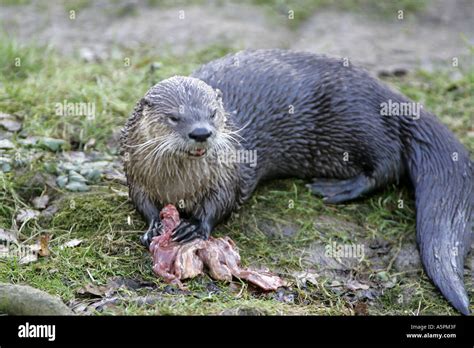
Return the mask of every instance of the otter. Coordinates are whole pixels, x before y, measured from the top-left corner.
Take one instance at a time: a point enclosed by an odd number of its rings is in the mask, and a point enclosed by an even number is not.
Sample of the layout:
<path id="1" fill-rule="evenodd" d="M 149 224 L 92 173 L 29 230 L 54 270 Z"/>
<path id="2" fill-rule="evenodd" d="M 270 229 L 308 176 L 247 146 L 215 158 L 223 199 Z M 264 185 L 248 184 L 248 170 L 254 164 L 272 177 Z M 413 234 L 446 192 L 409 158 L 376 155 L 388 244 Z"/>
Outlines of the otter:
<path id="1" fill-rule="evenodd" d="M 245 50 L 210 62 L 199 68 L 189 77 L 177 76 L 164 80 L 152 87 L 138 103 L 122 131 L 121 142 L 130 197 L 138 211 L 146 218 L 149 227 L 141 239 L 146 246 L 160 230 L 159 211 L 166 204 L 175 204 L 185 219 L 174 231 L 173 239 L 183 243 L 196 238 L 208 238 L 215 226 L 226 218 L 249 198 L 259 183 L 265 180 L 293 177 L 310 180 L 309 189 L 329 204 L 348 202 L 407 177 L 412 183 L 415 198 L 417 243 L 426 273 L 449 302 L 462 314 L 470 314 L 469 301 L 463 282 L 464 261 L 472 240 L 472 213 L 473 191 L 472 168 L 469 153 L 450 131 L 432 114 L 422 108 L 412 114 L 386 115 L 382 111 L 388 105 L 404 105 L 412 102 L 406 97 L 394 91 L 362 69 L 337 59 L 305 52 L 271 49 L 267 50 Z M 257 162 L 253 167 L 244 161 L 227 160 L 225 154 L 255 150 Z"/>

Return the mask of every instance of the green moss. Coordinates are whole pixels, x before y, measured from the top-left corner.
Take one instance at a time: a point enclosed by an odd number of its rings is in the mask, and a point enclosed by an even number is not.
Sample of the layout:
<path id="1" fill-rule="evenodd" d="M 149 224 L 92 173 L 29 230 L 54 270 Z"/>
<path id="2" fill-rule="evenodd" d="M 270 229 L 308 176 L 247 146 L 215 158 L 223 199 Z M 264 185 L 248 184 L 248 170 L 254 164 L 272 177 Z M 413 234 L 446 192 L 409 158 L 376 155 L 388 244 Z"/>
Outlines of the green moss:
<path id="1" fill-rule="evenodd" d="M 120 230 L 129 230 L 128 221 L 130 220 L 138 224 L 139 227 L 144 227 L 139 216 L 136 215 L 134 210 L 128 202 L 126 197 L 122 197 L 105 189 L 97 189 L 90 193 L 74 194 L 69 194 L 61 199 L 60 210 L 54 217 L 52 221 L 52 227 L 55 229 L 68 231 L 80 237 L 88 237 L 99 234 L 104 235 L 110 231 Z"/>

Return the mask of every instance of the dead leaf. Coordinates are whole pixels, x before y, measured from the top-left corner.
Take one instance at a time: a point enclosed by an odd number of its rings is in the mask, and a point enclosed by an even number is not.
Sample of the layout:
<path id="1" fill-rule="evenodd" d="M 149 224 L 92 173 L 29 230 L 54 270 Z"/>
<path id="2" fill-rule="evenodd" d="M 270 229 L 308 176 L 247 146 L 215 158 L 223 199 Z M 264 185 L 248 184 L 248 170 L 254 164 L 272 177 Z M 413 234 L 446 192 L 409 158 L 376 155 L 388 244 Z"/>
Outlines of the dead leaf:
<path id="1" fill-rule="evenodd" d="M 25 256 L 20 258 L 19 260 L 19 264 L 23 264 L 22 265 L 30 263 L 35 262 L 38 260 L 38 254 L 36 253 L 29 253 L 29 254 Z"/>
<path id="2" fill-rule="evenodd" d="M 314 285 L 318 285 L 317 277 L 318 279 L 319 275 L 317 273 L 309 271 L 303 271 L 299 272 L 295 272 L 291 274 L 295 277 L 295 279 L 296 283 L 301 286 L 305 286 L 309 283 Z"/>
<path id="3" fill-rule="evenodd" d="M 370 288 L 369 285 L 365 284 L 363 284 L 355 280 L 349 280 L 346 284 L 347 289 L 348 289 L 352 291 L 359 290 L 366 290 Z"/>
<path id="4" fill-rule="evenodd" d="M 122 197 L 128 197 L 129 194 L 128 191 L 120 190 L 116 189 L 112 187 L 111 186 L 110 190 L 117 194 L 117 196 Z"/>
<path id="5" fill-rule="evenodd" d="M 107 290 L 107 288 L 103 286 L 99 286 L 94 284 L 88 283 L 82 288 L 77 291 L 78 294 L 89 296 L 92 295 L 95 297 L 103 297 Z"/>
<path id="6" fill-rule="evenodd" d="M 339 287 L 343 284 L 339 281 L 337 280 L 334 280 L 334 282 L 333 280 L 329 286 L 332 287 Z"/>
<path id="7" fill-rule="evenodd" d="M 29 209 L 20 209 L 20 210 L 16 217 L 16 221 L 20 223 L 23 223 L 30 220 L 35 218 L 40 215 L 40 212 L 35 210 Z"/>
<path id="8" fill-rule="evenodd" d="M 104 174 L 105 181 L 106 180 L 116 182 L 123 185 L 127 185 L 127 181 L 125 175 L 121 172 L 116 169 L 110 169 L 112 170 L 107 170 Z"/>
<path id="9" fill-rule="evenodd" d="M 92 138 L 88 140 L 84 146 L 84 150 L 87 151 L 89 149 L 94 147 L 96 143 L 96 139 Z"/>
<path id="10" fill-rule="evenodd" d="M 81 244 L 84 241 L 80 239 L 73 239 L 69 241 L 60 246 L 60 249 L 68 248 L 72 248 L 77 246 Z"/>
<path id="11" fill-rule="evenodd" d="M 365 316 L 368 315 L 368 307 L 367 303 L 358 301 L 360 302 L 355 303 L 354 308 L 355 315 L 361 316 Z"/>
<path id="12" fill-rule="evenodd" d="M 40 249 L 38 252 L 40 256 L 45 257 L 50 255 L 49 245 L 50 235 L 48 234 L 44 234 L 40 236 Z"/>

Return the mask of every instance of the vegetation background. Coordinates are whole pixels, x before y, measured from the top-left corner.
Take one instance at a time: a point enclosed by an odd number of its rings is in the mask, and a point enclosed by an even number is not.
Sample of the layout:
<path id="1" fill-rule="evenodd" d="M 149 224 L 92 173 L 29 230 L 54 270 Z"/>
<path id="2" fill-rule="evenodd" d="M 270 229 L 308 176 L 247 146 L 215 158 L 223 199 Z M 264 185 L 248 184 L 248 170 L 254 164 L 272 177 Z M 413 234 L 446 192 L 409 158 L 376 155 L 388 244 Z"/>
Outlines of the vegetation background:
<path id="1" fill-rule="evenodd" d="M 418 315 L 456 313 L 433 286 L 422 269 L 415 243 L 414 207 L 409 185 L 392 186 L 358 202 L 329 207 L 309 193 L 301 180 L 275 181 L 260 187 L 249 203 L 214 233 L 219 236 L 228 235 L 239 245 L 244 264 L 268 267 L 292 283 L 291 287 L 264 294 L 242 282 L 221 283 L 204 276 L 188 281 L 186 292 L 165 284 L 152 273 L 150 256 L 137 239 L 146 227 L 129 202 L 118 152 L 117 135 L 136 102 L 152 84 L 176 74 L 186 75 L 201 64 L 238 49 L 276 47 L 305 50 L 342 57 L 363 66 L 440 117 L 472 153 L 474 146 L 474 53 L 473 2 L 468 0 L 445 1 L 293 0 L 208 1 L 126 0 L 95 1 L 85 0 L 61 1 L 0 0 L 0 241 L 0 253 L 0 282 L 30 285 L 58 296 L 78 314 L 225 314 Z M 364 245 L 365 255 L 362 260 L 329 257 L 325 248 L 332 243 Z M 6 257 L 21 249 L 32 251 L 42 237 L 45 256 L 37 258 Z M 473 282 L 474 261 L 471 254 L 466 261 L 465 280 L 470 298 L 474 299 Z M 77 110 L 58 112 L 58 105 L 93 105 L 94 111 L 90 116 Z M 400 199 L 404 201 L 403 209 L 397 205 Z"/>

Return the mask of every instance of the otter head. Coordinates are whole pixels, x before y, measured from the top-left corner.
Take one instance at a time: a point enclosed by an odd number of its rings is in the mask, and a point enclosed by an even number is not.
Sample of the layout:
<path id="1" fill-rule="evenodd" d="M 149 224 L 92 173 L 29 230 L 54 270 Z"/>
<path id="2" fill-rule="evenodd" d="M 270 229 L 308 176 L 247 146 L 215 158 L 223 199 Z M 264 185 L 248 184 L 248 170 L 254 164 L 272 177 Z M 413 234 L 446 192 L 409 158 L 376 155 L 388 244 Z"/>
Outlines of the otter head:
<path id="1" fill-rule="evenodd" d="M 147 141 L 153 143 L 152 149 L 153 157 L 167 157 L 176 156 L 197 159 L 203 158 L 210 153 L 229 149 L 229 139 L 225 136 L 226 130 L 226 115 L 223 105 L 220 91 L 214 89 L 199 79 L 188 77 L 176 76 L 162 81 L 151 88 L 142 100 L 143 108 L 143 115 L 141 123 L 141 131 L 145 136 Z"/>

